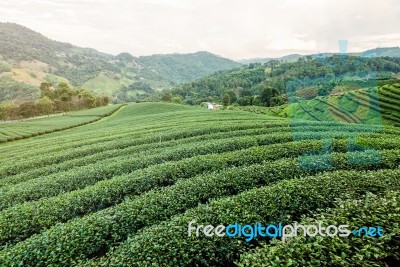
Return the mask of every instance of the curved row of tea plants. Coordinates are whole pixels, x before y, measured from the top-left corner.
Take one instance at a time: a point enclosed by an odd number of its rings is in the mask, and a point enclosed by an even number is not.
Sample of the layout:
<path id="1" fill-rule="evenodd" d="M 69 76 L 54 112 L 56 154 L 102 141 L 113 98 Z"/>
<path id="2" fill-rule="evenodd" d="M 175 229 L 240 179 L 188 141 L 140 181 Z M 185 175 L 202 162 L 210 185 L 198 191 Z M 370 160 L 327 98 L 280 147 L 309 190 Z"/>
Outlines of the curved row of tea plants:
<path id="1" fill-rule="evenodd" d="M 261 185 L 265 185 L 271 182 L 288 178 L 295 178 L 308 173 L 318 172 L 318 170 L 301 170 L 296 160 L 284 160 L 280 162 L 269 162 L 264 164 L 224 171 L 218 174 L 212 174 L 186 180 L 164 189 L 159 192 L 150 192 L 128 201 L 114 208 L 108 209 L 72 222 L 52 228 L 48 231 L 18 244 L 8 252 L 15 256 L 21 256 L 33 266 L 36 262 L 51 265 L 73 264 L 75 260 L 87 257 L 125 238 L 127 234 L 160 220 L 164 220 L 177 213 L 182 212 L 212 198 L 232 195 Z M 353 165 L 348 165 L 346 154 L 338 154 L 335 158 L 335 168 L 341 169 L 346 168 L 358 168 Z M 392 167 L 392 164 L 398 165 L 400 161 L 400 153 L 398 150 L 393 156 L 399 159 L 393 161 L 393 158 L 378 166 L 371 164 L 370 168 L 375 169 L 381 167 Z M 327 160 L 320 156 L 309 159 L 320 165 L 326 164 Z M 366 157 L 369 152 L 361 152 L 360 157 Z M 68 247 L 73 248 L 69 252 Z M 53 253 L 48 254 L 52 249 Z M 53 247 L 56 243 L 58 247 Z"/>
<path id="2" fill-rule="evenodd" d="M 221 237 L 208 238 L 204 236 L 188 236 L 188 222 L 195 220 L 197 224 L 226 225 L 237 222 L 244 224 L 262 223 L 266 225 L 280 222 L 284 224 L 298 220 L 304 215 L 319 209 L 332 207 L 336 199 L 357 199 L 368 192 L 381 193 L 389 189 L 400 190 L 399 170 L 389 170 L 364 172 L 356 171 L 341 171 L 321 174 L 317 176 L 303 179 L 288 180 L 269 186 L 248 191 L 236 196 L 214 201 L 206 205 L 201 205 L 158 225 L 147 228 L 137 234 L 132 236 L 123 244 L 99 260 L 89 261 L 86 265 L 101 266 L 200 266 L 222 266 L 231 265 L 235 262 L 242 251 L 258 245 L 257 238 L 250 242 L 246 242 L 244 237 L 237 238 Z M 24 252 L 19 257 L 20 262 L 24 262 Z"/>
<path id="3" fill-rule="evenodd" d="M 164 149 L 178 145 L 186 144 L 188 143 L 205 141 L 209 139 L 216 140 L 221 139 L 232 138 L 242 136 L 249 136 L 272 133 L 276 130 L 285 132 L 285 128 L 281 130 L 281 127 L 277 127 L 273 129 L 264 127 L 256 128 L 249 127 L 247 130 L 223 131 L 218 131 L 215 133 L 207 133 L 190 137 L 184 137 L 181 139 L 174 139 L 170 141 L 149 143 L 117 148 L 112 148 L 108 144 L 109 150 L 103 150 L 99 152 L 80 157 L 73 157 L 69 158 L 64 161 L 54 164 L 28 169 L 17 174 L 8 176 L 6 178 L 0 179 L 0 187 L 7 185 L 15 184 L 39 177 L 52 174 L 59 173 L 65 171 L 69 171 L 73 168 L 83 166 L 103 160 L 114 158 L 126 155 L 138 154 L 144 152 L 149 153 L 149 150 L 164 148 Z"/>
<path id="4" fill-rule="evenodd" d="M 302 225 L 316 225 L 320 223 L 324 226 L 331 225 L 349 225 L 349 229 L 356 229 L 362 226 L 380 226 L 383 230 L 384 237 L 358 237 L 351 235 L 345 239 L 337 236 L 328 238 L 318 237 L 291 237 L 284 242 L 277 240 L 265 245 L 261 248 L 241 256 L 239 267 L 267 267 L 292 266 L 296 267 L 307 266 L 375 266 L 390 266 L 400 262 L 400 228 L 399 224 L 400 218 L 400 191 L 390 191 L 381 196 L 370 194 L 359 200 L 340 201 L 333 209 L 318 214 L 314 217 L 304 218 L 298 223 Z"/>
<path id="5" fill-rule="evenodd" d="M 63 162 L 70 159 L 75 159 L 107 150 L 114 149 L 121 149 L 133 146 L 147 144 L 164 142 L 168 141 L 220 132 L 232 132 L 238 130 L 261 128 L 262 127 L 271 129 L 281 126 L 275 124 L 264 126 L 265 124 L 251 122 L 237 125 L 232 125 L 231 123 L 221 124 L 212 127 L 201 125 L 189 125 L 189 128 L 181 127 L 171 128 L 174 130 L 165 131 L 165 129 L 171 129 L 170 126 L 154 132 L 147 130 L 131 133 L 127 133 L 122 137 L 115 136 L 110 141 L 99 140 L 96 136 L 92 136 L 93 141 L 91 144 L 78 147 L 72 147 L 65 149 L 60 149 L 56 152 L 49 153 L 46 148 L 32 151 L 28 150 L 29 159 L 21 158 L 20 163 L 16 166 L 17 160 L 12 163 L 5 163 L 0 170 L 0 175 L 13 175 L 31 169 Z M 118 128 L 113 130 L 118 132 Z"/>
<path id="6" fill-rule="evenodd" d="M 62 116 L 36 119 L 17 122 L 10 122 L 0 123 L 0 143 L 22 139 L 69 129 L 91 123 L 99 120 L 102 118 L 109 116 L 121 108 L 123 105 L 109 105 L 111 106 L 100 107 L 79 112 L 79 115 L 72 112 L 66 114 Z"/>
<path id="7" fill-rule="evenodd" d="M 124 266 L 157 266 L 234 265 L 243 251 L 260 245 L 262 240 L 256 240 L 249 245 L 241 239 L 233 241 L 227 240 L 185 240 L 184 236 L 175 236 L 165 227 L 170 226 L 180 231 L 187 231 L 187 225 L 176 223 L 179 218 L 201 218 L 202 212 L 211 219 L 226 218 L 246 218 L 247 214 L 259 215 L 268 221 L 272 218 L 258 213 L 264 206 L 255 197 L 279 200 L 277 188 L 286 194 L 277 205 L 282 214 L 300 216 L 314 210 L 332 206 L 336 197 L 352 199 L 371 191 L 381 194 L 385 188 L 397 189 L 399 185 L 394 180 L 400 161 L 400 128 L 379 125 L 340 124 L 335 122 L 296 121 L 239 111 L 216 111 L 164 103 L 142 103 L 128 105 L 112 116 L 98 122 L 68 130 L 0 145 L 0 227 L 0 265 L 11 266 L 73 266 L 77 265 Z M 217 208 L 219 204 L 229 202 L 235 198 L 249 204 L 247 210 L 236 205 Z M 301 177 L 316 174 L 316 178 L 305 178 L 310 182 L 300 185 Z M 286 193 L 285 185 L 298 187 Z M 287 199 L 293 196 L 296 203 L 288 205 Z M 372 186 L 372 175 L 376 175 L 378 181 Z M 325 189 L 321 180 L 326 180 L 329 185 Z M 298 218 L 283 217 L 289 222 Z M 219 211 L 221 217 L 215 216 L 214 211 Z M 339 185 L 345 192 L 335 189 Z M 368 175 L 363 169 L 372 170 Z M 342 170 L 340 178 L 336 170 Z M 159 258 L 154 258 L 158 249 Z M 245 201 L 241 195 L 248 195 Z M 377 169 L 393 169 L 383 171 Z"/>

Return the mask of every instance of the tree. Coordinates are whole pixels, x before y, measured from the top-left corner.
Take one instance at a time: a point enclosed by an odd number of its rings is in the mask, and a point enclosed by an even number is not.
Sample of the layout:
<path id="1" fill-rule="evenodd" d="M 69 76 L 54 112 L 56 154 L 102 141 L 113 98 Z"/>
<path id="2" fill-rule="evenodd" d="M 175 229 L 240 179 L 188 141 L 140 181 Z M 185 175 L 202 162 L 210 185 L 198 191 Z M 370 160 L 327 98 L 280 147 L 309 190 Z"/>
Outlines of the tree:
<path id="1" fill-rule="evenodd" d="M 281 96 L 276 96 L 271 98 L 271 100 L 270 105 L 273 106 L 277 106 L 285 104 L 287 102 L 284 98 L 284 97 L 280 95 Z"/>
<path id="2" fill-rule="evenodd" d="M 37 115 L 37 107 L 35 103 L 31 101 L 30 101 L 22 103 L 19 107 L 18 112 L 19 117 L 26 118 L 33 117 Z"/>
<path id="3" fill-rule="evenodd" d="M 237 101 L 237 103 L 241 106 L 246 106 L 253 105 L 253 101 L 254 97 L 252 96 L 246 96 L 239 98 Z"/>
<path id="4" fill-rule="evenodd" d="M 40 86 L 41 95 L 42 99 L 43 97 L 47 97 L 51 99 L 54 97 L 53 91 L 55 91 L 52 89 L 52 85 L 51 83 L 43 82 L 42 82 Z"/>
<path id="5" fill-rule="evenodd" d="M 62 101 L 67 102 L 71 100 L 72 95 L 74 95 L 74 91 L 70 88 L 68 84 L 64 82 L 61 82 L 58 86 L 57 90 L 55 90 L 56 92 L 56 97 L 60 99 Z"/>
<path id="6" fill-rule="evenodd" d="M 80 101 L 82 104 L 83 108 L 92 108 L 96 107 L 96 99 L 94 95 L 89 92 L 85 90 L 82 90 L 80 94 Z"/>
<path id="7" fill-rule="evenodd" d="M 172 98 L 172 102 L 178 104 L 182 104 L 182 98 L 178 96 Z"/>
<path id="8" fill-rule="evenodd" d="M 231 99 L 229 94 L 227 93 L 226 92 L 223 96 L 222 101 L 224 106 L 229 106 L 231 103 Z"/>
<path id="9" fill-rule="evenodd" d="M 0 120 L 8 120 L 12 118 L 12 114 L 13 110 L 15 107 L 15 105 L 11 104 L 0 104 Z"/>
<path id="10" fill-rule="evenodd" d="M 108 105 L 109 101 L 109 98 L 106 96 L 97 96 L 96 99 L 96 106 L 104 106 Z"/>
<path id="11" fill-rule="evenodd" d="M 231 90 L 230 90 L 227 92 L 230 98 L 230 104 L 231 104 L 237 101 L 237 95 Z"/>
<path id="12" fill-rule="evenodd" d="M 162 101 L 167 102 L 171 102 L 172 100 L 172 96 L 170 92 L 168 91 L 164 92 L 164 93 L 161 98 Z"/>
<path id="13" fill-rule="evenodd" d="M 245 88 L 241 90 L 240 93 L 240 97 L 253 96 L 253 92 L 249 89 L 247 88 Z"/>
<path id="14" fill-rule="evenodd" d="M 262 90 L 260 95 L 260 99 L 262 103 L 266 106 L 271 106 L 271 99 L 279 95 L 279 93 L 277 89 L 271 87 L 265 86 Z"/>
<path id="15" fill-rule="evenodd" d="M 54 113 L 55 109 L 55 105 L 54 103 L 49 97 L 45 96 L 38 100 L 37 100 L 36 104 L 39 114 L 48 115 Z"/>

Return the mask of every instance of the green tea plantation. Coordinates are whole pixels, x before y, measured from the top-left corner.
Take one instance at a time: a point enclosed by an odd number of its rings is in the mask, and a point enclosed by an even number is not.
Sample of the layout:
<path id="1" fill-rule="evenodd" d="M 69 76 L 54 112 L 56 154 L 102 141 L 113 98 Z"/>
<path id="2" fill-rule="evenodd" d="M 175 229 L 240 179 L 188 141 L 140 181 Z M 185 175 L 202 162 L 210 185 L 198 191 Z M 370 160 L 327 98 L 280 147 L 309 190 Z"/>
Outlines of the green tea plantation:
<path id="1" fill-rule="evenodd" d="M 349 122 L 339 121 L 296 120 L 237 110 L 215 110 L 168 103 L 133 103 L 123 106 L 110 106 L 74 116 L 62 116 L 0 125 L 0 202 L 0 266 L 257 266 L 400 266 L 400 128 L 393 125 L 358 124 L 347 115 Z M 312 237 L 297 236 L 286 239 L 256 236 L 249 242 L 245 236 L 211 236 L 188 234 L 188 224 L 194 220 L 196 225 L 263 224 L 347 224 L 349 228 L 378 226 L 384 229 L 384 236 Z M 391 114 L 385 113 L 385 118 L 398 117 L 397 108 Z M 388 89 L 384 93 L 388 95 L 398 91 Z M 52 120 L 43 124 L 39 120 Z M 395 108 L 398 102 L 389 105 Z"/>

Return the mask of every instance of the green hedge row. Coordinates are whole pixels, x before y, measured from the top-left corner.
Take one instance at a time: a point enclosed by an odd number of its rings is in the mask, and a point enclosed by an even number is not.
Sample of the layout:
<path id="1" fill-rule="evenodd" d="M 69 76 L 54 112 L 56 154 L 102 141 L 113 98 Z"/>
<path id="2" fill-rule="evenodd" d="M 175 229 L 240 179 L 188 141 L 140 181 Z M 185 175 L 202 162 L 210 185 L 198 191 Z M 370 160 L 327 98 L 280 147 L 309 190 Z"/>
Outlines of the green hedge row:
<path id="1" fill-rule="evenodd" d="M 113 110 L 109 112 L 102 114 L 97 117 L 93 118 L 88 116 L 88 120 L 79 123 L 75 123 L 71 125 L 64 126 L 46 130 L 38 130 L 33 127 L 32 126 L 32 131 L 31 133 L 19 134 L 18 133 L 14 136 L 10 137 L 5 140 L 4 139 L 0 139 L 0 143 L 8 142 L 18 140 L 24 139 L 39 135 L 51 133 L 65 130 L 85 125 L 95 122 L 103 118 L 111 115 L 122 107 L 123 106 L 118 106 Z"/>
<path id="2" fill-rule="evenodd" d="M 334 208 L 320 214 L 313 218 L 304 218 L 299 223 L 303 225 L 336 225 L 349 225 L 351 230 L 366 226 L 381 227 L 384 231 L 384 237 L 357 237 L 351 236 L 347 238 L 335 237 L 296 237 L 288 238 L 284 243 L 279 240 L 275 240 L 254 251 L 242 255 L 238 266 L 243 267 L 268 267 L 291 266 L 295 267 L 308 266 L 341 266 L 345 267 L 356 266 L 370 267 L 381 266 L 393 266 L 400 264 L 400 191 L 389 191 L 383 196 L 369 194 L 361 200 L 351 200 L 339 202 Z"/>
<path id="3" fill-rule="evenodd" d="M 195 219 L 197 225 L 211 224 L 215 226 L 222 224 L 226 225 L 237 222 L 244 224 L 252 224 L 260 222 L 266 225 L 270 223 L 289 223 L 300 219 L 302 215 L 307 214 L 318 209 L 331 207 L 336 199 L 356 199 L 369 192 L 378 193 L 389 189 L 400 190 L 399 170 L 389 170 L 364 172 L 356 171 L 342 171 L 322 174 L 316 177 L 284 181 L 271 186 L 248 191 L 240 195 L 219 200 L 200 206 L 161 224 L 144 229 L 130 238 L 123 244 L 101 259 L 87 262 L 87 266 L 180 266 L 232 266 L 242 252 L 259 244 L 259 240 L 254 238 L 252 242 L 245 242 L 244 238 L 214 237 L 210 238 L 204 237 L 188 236 L 188 223 Z M 18 258 L 9 253 L 5 261 L 15 264 L 29 262 L 25 256 L 28 251 L 21 250 Z"/>
<path id="4" fill-rule="evenodd" d="M 386 88 L 379 90 L 379 94 L 383 95 L 385 98 L 389 98 L 395 100 L 397 100 L 399 104 L 400 102 L 400 96 L 397 92 L 397 94 L 392 92 L 391 91 L 386 89 Z"/>
<path id="5" fill-rule="evenodd" d="M 270 135 L 259 135 L 247 137 L 248 136 L 231 139 L 220 139 L 187 144 L 166 150 L 162 148 L 156 150 L 152 150 L 150 154 L 143 152 L 143 156 L 137 155 L 128 155 L 101 161 L 96 163 L 90 164 L 62 173 L 57 173 L 31 180 L 15 185 L 0 188 L 0 209 L 4 209 L 8 207 L 28 201 L 36 200 L 45 197 L 49 197 L 74 190 L 80 189 L 93 184 L 99 181 L 109 179 L 115 176 L 129 173 L 141 168 L 145 168 L 151 165 L 177 160 L 197 155 L 201 155 L 224 152 L 246 148 L 253 146 L 284 142 L 290 141 L 291 138 L 289 134 L 272 134 Z"/>
<path id="6" fill-rule="evenodd" d="M 43 139 L 35 139 L 21 146 L 13 147 L 9 154 L 18 159 L 23 161 L 19 165 L 23 166 L 31 159 L 39 159 L 46 158 L 53 163 L 57 160 L 64 160 L 66 155 L 61 154 L 74 147 L 74 148 L 82 147 L 82 144 L 93 145 L 104 143 L 104 147 L 100 148 L 100 152 L 107 145 L 108 147 L 112 147 L 112 143 L 107 144 L 104 142 L 120 140 L 129 137 L 130 141 L 136 137 L 150 134 L 152 129 L 158 129 L 158 132 L 167 129 L 178 128 L 182 128 L 182 125 L 191 125 L 192 129 L 186 128 L 181 130 L 191 131 L 206 128 L 218 128 L 220 124 L 227 123 L 237 127 L 238 126 L 250 124 L 247 122 L 243 122 L 239 124 L 224 121 L 209 127 L 213 124 L 207 121 L 200 127 L 199 122 L 193 122 L 168 125 L 167 123 L 158 124 L 154 126 L 139 127 L 131 128 L 131 125 L 122 124 L 125 128 L 118 124 L 112 127 L 106 127 L 105 125 L 100 129 L 96 129 L 92 127 L 92 132 L 89 127 L 84 133 L 82 133 L 75 138 L 74 137 L 79 129 L 75 130 L 67 135 L 57 135 L 57 138 L 46 138 L 45 144 L 43 143 Z M 76 151 L 73 157 L 81 157 L 85 151 Z M 288 126 L 287 123 L 281 123 L 274 122 L 270 125 L 275 128 L 275 125 Z M 321 126 L 337 127 L 338 124 L 321 123 Z M 316 126 L 316 124 L 308 123 L 295 124 L 296 127 L 307 125 Z M 253 124 L 264 125 L 270 127 L 265 120 L 264 122 L 253 122 Z M 50 151 L 55 152 L 54 159 L 50 157 L 48 153 Z M 10 173 L 13 173 L 12 169 L 16 165 L 8 166 Z M 39 166 L 40 161 L 35 160 L 35 166 Z M 154 136 L 156 139 L 160 137 L 154 131 Z M 162 125 L 165 126 L 161 128 L 156 128 Z M 357 128 L 361 129 L 363 128 L 357 125 Z M 85 152 L 90 154 L 90 150 Z M 29 149 L 30 144 L 33 148 Z M 343 125 L 339 127 L 343 129 Z M 123 136 L 120 132 L 124 132 Z M 86 141 L 88 137 L 90 141 Z M 20 148 L 18 152 L 18 147 Z"/>
<path id="7" fill-rule="evenodd" d="M 108 120 L 102 123 L 101 127 L 97 127 L 97 125 L 85 127 L 84 129 L 75 129 L 64 134 L 59 134 L 56 138 L 53 136 L 47 136 L 45 141 L 43 138 L 32 139 L 29 143 L 26 143 L 27 148 L 39 150 L 43 150 L 43 143 L 49 144 L 52 146 L 47 149 L 54 149 L 52 145 L 58 145 L 66 147 L 70 147 L 65 142 L 70 142 L 74 145 L 81 145 L 87 143 L 94 143 L 93 140 L 105 141 L 109 141 L 113 139 L 112 137 L 125 138 L 123 137 L 134 135 L 140 132 L 144 134 L 148 132 L 164 131 L 175 128 L 180 127 L 186 128 L 197 125 L 199 129 L 210 127 L 212 125 L 219 125 L 230 122 L 231 125 L 255 123 L 262 124 L 269 124 L 268 120 L 254 120 L 244 119 L 232 121 L 229 117 L 222 121 L 218 120 L 215 124 L 212 118 L 208 117 L 207 121 L 205 117 L 203 121 L 197 121 L 198 116 L 194 117 L 196 115 L 191 113 L 191 116 L 185 120 L 170 117 L 166 120 L 155 119 L 153 122 L 149 119 L 145 120 L 145 123 L 140 123 L 136 120 L 133 124 L 130 117 L 125 117 L 125 120 L 118 120 L 121 116 L 113 117 L 113 120 Z M 24 147 L 18 144 L 13 145 L 13 146 L 17 152 L 25 153 Z M 283 124 L 283 122 L 273 122 L 270 124 Z"/>
<path id="8" fill-rule="evenodd" d="M 182 128 L 164 133 L 158 131 L 154 133 L 145 132 L 128 135 L 123 138 L 114 139 L 109 142 L 100 142 L 100 140 L 94 144 L 76 148 L 70 148 L 61 150 L 57 153 L 48 154 L 43 151 L 30 151 L 30 156 L 28 161 L 26 157 L 16 168 L 15 164 L 3 165 L 0 170 L 0 175 L 3 177 L 19 173 L 25 170 L 29 170 L 34 167 L 36 168 L 63 162 L 70 159 L 78 158 L 100 152 L 102 152 L 106 149 L 121 149 L 133 146 L 160 142 L 160 134 L 163 142 L 173 140 L 185 138 L 212 133 L 233 131 L 238 130 L 243 130 L 251 128 L 258 128 L 262 125 L 252 123 L 249 125 L 243 125 L 233 126 L 229 124 L 220 125 L 212 127 L 204 128 L 199 129 L 198 125 L 192 125 L 188 128 Z M 265 128 L 273 128 L 272 124 L 271 126 Z M 96 140 L 96 136 L 92 137 Z"/>
<path id="9" fill-rule="evenodd" d="M 126 195 L 139 195 L 154 188 L 166 186 L 173 184 L 178 180 L 191 177 L 202 173 L 215 171 L 228 167 L 248 165 L 260 163 L 266 160 L 274 160 L 285 157 L 295 157 L 310 150 L 320 148 L 320 142 L 314 141 L 307 142 L 285 143 L 247 149 L 238 151 L 219 154 L 197 156 L 179 161 L 160 164 L 122 176 L 100 182 L 92 186 L 55 197 L 21 204 L 0 212 L 0 226 L 2 230 L 0 236 L 0 245 L 17 242 L 54 225 L 58 222 L 62 222 L 75 217 L 110 206 L 123 201 Z"/>
<path id="10" fill-rule="evenodd" d="M 47 146 L 38 145 L 33 152 L 28 150 L 31 160 L 27 160 L 27 157 L 22 157 L 23 162 L 19 163 L 19 168 L 15 170 L 15 165 L 3 166 L 0 172 L 0 174 L 7 175 L 15 174 L 24 169 L 29 169 L 33 166 L 38 167 L 45 163 L 50 164 L 61 162 L 67 159 L 80 157 L 103 151 L 104 147 L 113 148 L 122 148 L 133 145 L 159 141 L 160 135 L 159 131 L 151 133 L 147 130 L 142 132 L 135 129 L 134 134 L 126 135 L 123 137 L 119 137 L 115 134 L 119 133 L 120 128 L 113 129 L 112 135 L 116 135 L 114 140 L 107 142 L 97 137 L 102 134 L 101 132 L 91 137 L 98 140 L 98 142 L 87 146 L 77 148 L 77 144 L 73 143 L 74 150 L 70 150 L 71 146 L 66 150 L 61 146 L 57 153 L 52 153 L 52 158 L 47 154 L 47 150 L 40 149 Z M 197 124 L 190 123 L 189 127 L 183 128 L 181 127 L 173 132 L 169 131 L 165 134 L 162 134 L 163 141 L 184 137 L 193 136 L 203 133 L 208 133 L 222 131 L 231 131 L 244 129 L 248 129 L 256 127 L 266 127 L 271 128 L 278 127 L 288 127 L 288 125 L 279 124 L 275 123 L 267 126 L 260 123 L 247 123 L 236 125 L 232 125 L 232 122 L 223 122 L 223 125 L 211 126 L 201 127 Z M 319 131 L 328 130 L 332 130 L 332 127 L 338 127 L 338 125 L 329 127 L 313 125 L 312 127 Z M 348 128 L 344 128 L 344 126 L 339 126 L 341 130 L 348 130 Z M 360 127 L 357 127 L 362 131 L 364 130 Z M 296 125 L 296 127 L 301 127 L 301 125 Z M 140 137 L 137 141 L 135 137 Z M 72 141 L 67 140 L 69 144 Z M 172 129 L 170 125 L 168 129 Z M 69 149 L 71 153 L 67 153 Z M 302 131 L 300 129 L 296 131 Z"/>
<path id="11" fill-rule="evenodd" d="M 115 176 L 131 172 L 138 169 L 145 168 L 151 165 L 173 160 L 178 160 L 187 157 L 207 154 L 218 153 L 246 148 L 257 145 L 262 145 L 290 141 L 292 138 L 290 133 L 283 134 L 278 132 L 277 134 L 249 136 L 240 137 L 230 140 L 223 139 L 204 141 L 187 144 L 170 149 L 166 151 L 162 148 L 146 151 L 139 158 L 136 154 L 117 157 L 101 161 L 76 168 L 61 173 L 57 173 L 20 183 L 15 185 L 6 186 L 0 188 L 0 209 L 4 209 L 23 202 L 35 200 L 45 197 L 49 197 L 70 191 L 80 189 L 93 184 L 99 181 L 109 179 Z M 352 133 L 344 132 L 301 132 L 295 136 L 300 140 L 304 140 L 352 136 Z"/>
<path id="12" fill-rule="evenodd" d="M 28 162 L 24 164 L 26 167 L 31 166 L 31 168 L 14 175 L 0 179 L 0 186 L 15 184 L 38 177 L 65 170 L 69 170 L 73 167 L 83 166 L 100 160 L 114 158 L 118 156 L 139 151 L 146 151 L 153 148 L 169 147 L 177 144 L 190 142 L 207 139 L 214 139 L 232 136 L 250 135 L 256 133 L 285 132 L 294 131 L 302 131 L 295 127 L 291 128 L 278 126 L 273 128 L 260 126 L 262 128 L 253 128 L 253 126 L 247 130 L 241 130 L 229 131 L 225 128 L 215 133 L 215 129 L 203 132 L 203 135 L 191 137 L 163 142 L 155 142 L 147 144 L 130 146 L 128 145 L 133 141 L 127 141 L 126 143 L 122 141 L 115 142 L 115 144 L 100 144 L 96 147 L 90 146 L 85 151 L 73 149 L 73 154 L 80 153 L 80 157 L 73 157 L 64 151 L 63 159 L 60 163 L 42 166 L 41 168 L 39 162 Z M 313 127 L 313 131 L 317 132 L 327 129 L 323 127 Z M 347 127 L 346 127 L 351 133 L 355 130 Z M 106 151 L 104 151 L 104 147 L 108 147 Z M 99 148 L 102 151 L 96 153 Z M 92 150 L 92 154 L 88 153 Z M 35 168 L 32 167 L 34 163 Z"/>
<path id="13" fill-rule="evenodd" d="M 194 142 L 205 141 L 209 139 L 217 140 L 218 139 L 231 138 L 241 136 L 247 136 L 271 133 L 275 131 L 274 129 L 266 128 L 254 128 L 249 130 L 225 131 L 180 139 L 176 139 L 164 142 L 157 142 L 123 148 L 112 149 L 110 148 L 101 152 L 78 158 L 69 159 L 63 162 L 42 167 L 33 168 L 32 170 L 20 173 L 16 175 L 6 177 L 0 180 L 0 187 L 17 184 L 35 178 L 57 173 L 60 173 L 64 171 L 70 171 L 75 168 L 104 160 L 109 160 L 112 158 L 118 159 L 117 157 L 129 155 L 131 157 L 135 154 L 143 154 L 143 150 L 147 154 L 151 153 L 150 150 L 170 147 Z"/>
<path id="14" fill-rule="evenodd" d="M 379 97 L 372 94 L 368 94 L 367 92 L 363 93 L 362 91 L 358 94 L 356 94 L 351 92 L 349 93 L 355 96 L 359 99 L 365 102 L 369 102 L 371 105 L 375 105 L 376 107 L 385 108 L 391 110 L 400 111 L 400 107 L 398 107 L 398 102 L 389 100 L 389 99 L 384 98 L 380 99 Z"/>
<path id="15" fill-rule="evenodd" d="M 83 260 L 87 257 L 95 255 L 101 251 L 106 251 L 117 242 L 125 239 L 128 233 L 133 233 L 143 227 L 148 226 L 167 219 L 172 216 L 212 199 L 239 193 L 249 189 L 285 179 L 290 179 L 317 172 L 318 170 L 301 169 L 295 159 L 283 160 L 229 170 L 179 181 L 175 185 L 159 190 L 155 190 L 141 195 L 109 209 L 104 210 L 64 224 L 57 225 L 49 230 L 19 243 L 9 249 L 4 250 L 4 255 L 16 263 L 28 263 L 32 266 L 69 266 L 75 264 L 77 260 Z M 368 166 L 348 165 L 346 154 L 335 154 L 335 168 L 342 169 L 346 168 L 355 169 L 392 167 L 400 162 L 400 151 L 388 151 L 381 164 Z M 309 159 L 317 165 L 326 165 L 326 156 L 314 156 Z M 164 238 L 160 242 L 167 250 L 171 248 Z M 368 157 L 369 152 L 357 152 L 359 157 Z M 231 213 L 233 209 L 227 209 L 223 213 Z M 291 208 L 295 209 L 301 207 L 296 204 Z M 181 247 L 175 243 L 174 248 Z M 163 266 L 171 264 L 159 264 Z"/>
<path id="16" fill-rule="evenodd" d="M 152 132 L 147 129 L 140 131 L 136 129 L 127 133 L 124 137 L 118 136 L 121 128 L 117 127 L 110 132 L 102 132 L 97 130 L 95 134 L 89 135 L 95 142 L 91 142 L 83 147 L 79 145 L 71 140 L 65 140 L 69 145 L 65 147 L 61 141 L 56 139 L 57 143 L 51 146 L 47 143 L 44 145 L 40 143 L 31 150 L 26 147 L 23 148 L 26 154 L 17 155 L 20 160 L 15 159 L 15 163 L 20 163 L 16 169 L 14 164 L 9 164 L 3 165 L 0 169 L 0 175 L 4 177 L 10 175 L 19 173 L 25 170 L 29 170 L 34 166 L 35 168 L 62 162 L 69 159 L 81 157 L 95 153 L 104 151 L 104 148 L 111 149 L 122 148 L 140 144 L 155 142 L 159 142 L 160 134 L 159 130 L 156 132 Z M 199 127 L 198 123 L 190 123 L 189 128 L 182 128 L 162 134 L 163 141 L 193 136 L 208 132 L 229 131 L 254 128 L 255 127 L 267 127 L 271 128 L 278 127 L 288 127 L 287 123 L 273 123 L 269 125 L 261 122 L 243 123 L 236 125 L 232 125 L 232 122 L 223 122 L 222 125 L 212 126 Z M 371 127 L 367 127 L 359 125 L 357 127 L 334 124 L 331 125 L 323 123 L 319 125 L 308 123 L 297 124 L 291 125 L 291 129 L 300 132 L 311 127 L 317 131 L 333 131 L 335 127 L 343 131 L 364 131 L 371 132 Z M 115 135 L 115 139 L 106 141 L 100 137 L 108 135 Z M 49 155 L 48 150 L 54 147 L 59 147 L 56 153 Z M 170 125 L 168 129 L 175 128 Z M 299 129 L 292 129 L 296 127 Z"/>

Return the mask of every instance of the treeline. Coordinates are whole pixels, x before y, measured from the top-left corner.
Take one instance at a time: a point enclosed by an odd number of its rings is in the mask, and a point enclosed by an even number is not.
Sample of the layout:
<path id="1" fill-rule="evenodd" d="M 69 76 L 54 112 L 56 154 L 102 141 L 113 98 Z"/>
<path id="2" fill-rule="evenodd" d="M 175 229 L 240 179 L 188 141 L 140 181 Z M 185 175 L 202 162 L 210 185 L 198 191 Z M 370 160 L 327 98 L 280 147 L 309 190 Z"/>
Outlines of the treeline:
<path id="1" fill-rule="evenodd" d="M 326 89 L 323 84 L 327 81 L 345 77 L 348 79 L 369 79 L 369 73 L 374 72 L 378 74 L 378 78 L 387 78 L 392 76 L 400 71 L 400 58 L 383 57 L 373 58 L 364 58 L 356 56 L 350 56 L 334 55 L 334 56 L 323 58 L 318 58 L 310 56 L 298 59 L 298 61 L 287 63 L 276 60 L 270 61 L 264 64 L 250 64 L 237 69 L 226 71 L 221 71 L 209 76 L 174 88 L 171 91 L 172 96 L 180 96 L 186 104 L 197 105 L 203 102 L 217 102 L 227 105 L 235 104 L 244 106 L 249 105 L 274 106 L 279 105 L 285 102 L 287 98 L 286 91 L 289 87 L 298 81 L 315 81 L 322 77 L 322 82 L 312 85 L 320 87 L 316 92 L 326 93 Z"/>
<path id="2" fill-rule="evenodd" d="M 125 85 L 123 86 L 113 94 L 114 99 L 115 98 L 114 102 L 116 103 L 127 102 L 133 102 L 142 100 L 147 97 L 151 95 L 156 93 L 156 92 L 149 84 L 142 82 L 135 82 L 131 84 L 126 86 Z"/>
<path id="3" fill-rule="evenodd" d="M 12 103 L 0 104 L 0 120 L 14 120 L 44 115 L 48 115 L 56 113 L 78 110 L 93 108 L 95 107 L 108 105 L 109 101 L 109 98 L 105 96 L 96 96 L 92 93 L 82 88 L 73 89 L 69 87 L 69 85 L 65 83 L 60 83 L 57 88 L 54 88 L 51 83 L 44 82 L 40 86 L 40 91 L 41 95 L 39 100 L 33 101 L 28 101 L 17 104 Z"/>

